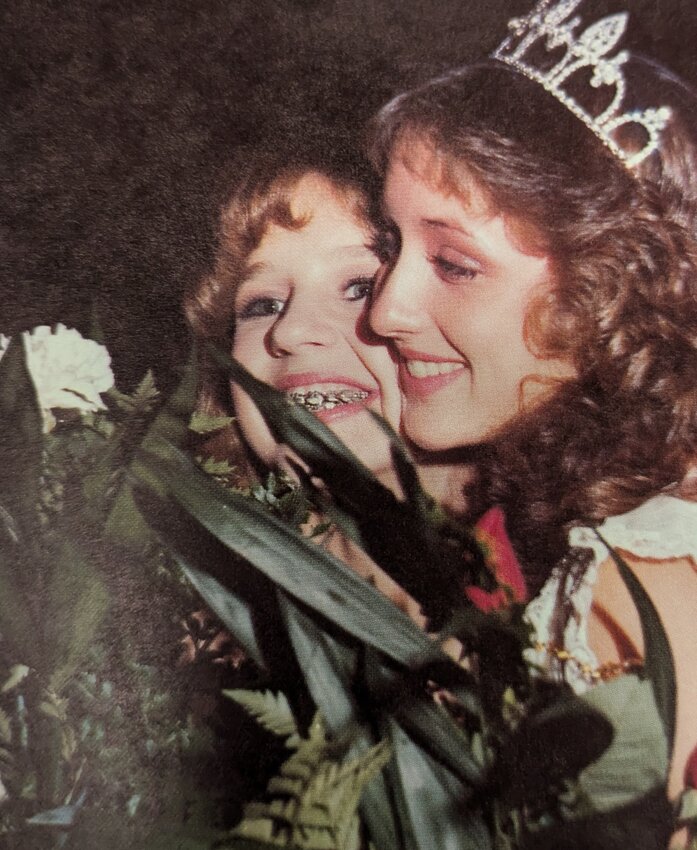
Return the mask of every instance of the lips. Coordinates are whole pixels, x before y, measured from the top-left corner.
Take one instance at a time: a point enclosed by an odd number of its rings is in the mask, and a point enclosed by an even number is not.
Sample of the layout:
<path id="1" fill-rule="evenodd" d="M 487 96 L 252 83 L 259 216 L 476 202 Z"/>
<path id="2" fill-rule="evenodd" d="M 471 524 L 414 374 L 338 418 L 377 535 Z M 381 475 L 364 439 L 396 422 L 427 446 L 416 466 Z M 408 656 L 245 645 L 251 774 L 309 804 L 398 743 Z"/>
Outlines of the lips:
<path id="1" fill-rule="evenodd" d="M 304 407 L 326 422 L 351 415 L 364 409 L 366 405 L 378 396 L 378 391 L 345 376 L 337 375 L 323 375 L 316 373 L 300 373 L 285 376 L 276 383 L 277 388 L 285 391 L 289 400 Z"/>
<path id="2" fill-rule="evenodd" d="M 405 350 L 400 350 L 399 377 L 401 387 L 407 396 L 427 397 L 457 380 L 468 367 L 467 363 L 461 360 L 443 359 L 425 353 Z"/>
<path id="3" fill-rule="evenodd" d="M 292 401 L 304 407 L 312 412 L 323 410 L 331 410 L 338 407 L 353 403 L 361 402 L 369 396 L 368 391 L 343 389 L 327 391 L 313 388 L 312 389 L 291 391 L 288 395 Z"/>
<path id="4" fill-rule="evenodd" d="M 464 367 L 460 363 L 450 362 L 427 361 L 414 359 L 406 361 L 405 366 L 410 375 L 415 378 L 423 378 L 446 374 L 460 370 Z"/>

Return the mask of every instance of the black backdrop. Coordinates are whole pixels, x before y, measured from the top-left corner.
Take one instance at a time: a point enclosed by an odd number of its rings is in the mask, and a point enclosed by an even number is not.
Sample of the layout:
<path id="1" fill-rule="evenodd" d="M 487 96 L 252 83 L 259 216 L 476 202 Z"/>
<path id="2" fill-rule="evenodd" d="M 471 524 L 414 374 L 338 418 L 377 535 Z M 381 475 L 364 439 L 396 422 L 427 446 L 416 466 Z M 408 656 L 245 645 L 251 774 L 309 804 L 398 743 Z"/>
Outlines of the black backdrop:
<path id="1" fill-rule="evenodd" d="M 0 331 L 10 334 L 40 323 L 63 322 L 85 328 L 91 304 L 96 302 L 124 389 L 150 364 L 156 368 L 160 384 L 166 387 L 188 341 L 178 309 L 182 290 L 209 262 L 216 211 L 228 187 L 235 151 L 270 139 L 279 124 L 311 115 L 322 121 L 358 127 L 389 94 L 444 67 L 480 56 L 504 36 L 506 19 L 529 8 L 529 0 L 8 0 L 3 10 L 0 37 L 0 160 L 2 265 Z M 628 44 L 662 60 L 697 82 L 697 5 L 694 0 L 626 0 L 632 16 Z M 587 13 L 617 11 L 615 0 L 591 0 Z"/>

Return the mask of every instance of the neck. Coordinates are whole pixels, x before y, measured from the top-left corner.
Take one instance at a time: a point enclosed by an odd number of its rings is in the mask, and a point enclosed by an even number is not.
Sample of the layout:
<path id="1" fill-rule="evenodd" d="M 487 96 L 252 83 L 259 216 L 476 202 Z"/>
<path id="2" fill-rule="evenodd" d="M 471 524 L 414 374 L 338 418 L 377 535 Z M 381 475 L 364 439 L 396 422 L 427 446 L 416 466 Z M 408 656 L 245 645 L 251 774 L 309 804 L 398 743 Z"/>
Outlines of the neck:
<path id="1" fill-rule="evenodd" d="M 474 467 L 467 463 L 440 462 L 429 459 L 416 459 L 415 464 L 421 486 L 447 513 L 453 516 L 463 516 L 468 505 L 465 490 L 474 479 Z M 395 470 L 391 466 L 389 469 L 376 473 L 376 478 L 399 498 L 403 498 L 404 494 Z"/>

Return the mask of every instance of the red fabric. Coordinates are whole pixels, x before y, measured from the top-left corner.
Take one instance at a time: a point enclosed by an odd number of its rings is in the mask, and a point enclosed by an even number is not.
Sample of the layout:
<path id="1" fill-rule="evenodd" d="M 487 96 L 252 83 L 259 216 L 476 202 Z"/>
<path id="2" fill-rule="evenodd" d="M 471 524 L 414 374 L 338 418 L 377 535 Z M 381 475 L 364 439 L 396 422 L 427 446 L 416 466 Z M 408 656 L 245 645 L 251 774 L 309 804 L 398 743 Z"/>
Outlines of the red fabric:
<path id="1" fill-rule="evenodd" d="M 686 787 L 697 789 L 697 746 L 692 751 L 686 763 L 684 774 L 684 783 Z"/>
<path id="2" fill-rule="evenodd" d="M 484 554 L 485 562 L 497 581 L 498 587 L 493 591 L 489 592 L 472 585 L 465 587 L 465 594 L 481 610 L 486 612 L 503 609 L 514 603 L 525 603 L 528 599 L 527 589 L 521 568 L 506 532 L 504 512 L 497 506 L 488 510 L 475 525 L 474 534 Z"/>

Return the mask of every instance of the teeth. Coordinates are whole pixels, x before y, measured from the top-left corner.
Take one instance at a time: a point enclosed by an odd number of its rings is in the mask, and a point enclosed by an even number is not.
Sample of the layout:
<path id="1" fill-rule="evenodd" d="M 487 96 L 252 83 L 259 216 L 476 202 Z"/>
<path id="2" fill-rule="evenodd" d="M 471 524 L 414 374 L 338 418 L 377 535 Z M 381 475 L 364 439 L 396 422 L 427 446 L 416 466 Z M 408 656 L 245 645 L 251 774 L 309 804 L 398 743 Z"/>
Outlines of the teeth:
<path id="1" fill-rule="evenodd" d="M 294 391 L 288 394 L 291 401 L 304 407 L 312 412 L 323 410 L 331 410 L 339 406 L 362 401 L 367 398 L 369 394 L 367 391 L 355 390 L 349 390 L 331 391 L 325 392 L 315 389 L 306 391 Z"/>
<path id="2" fill-rule="evenodd" d="M 417 378 L 421 378 L 451 373 L 464 368 L 462 364 L 451 362 L 442 362 L 411 360 L 406 361 L 406 368 L 410 375 Z"/>

